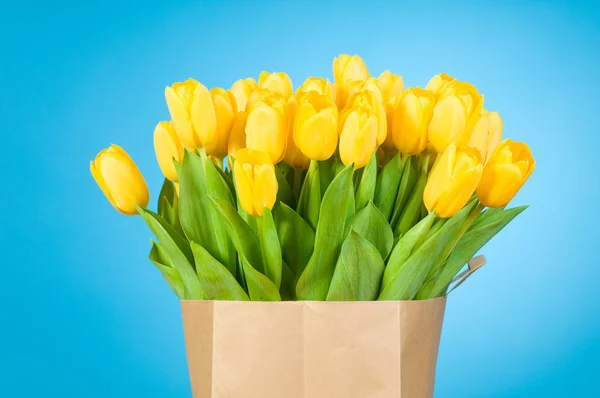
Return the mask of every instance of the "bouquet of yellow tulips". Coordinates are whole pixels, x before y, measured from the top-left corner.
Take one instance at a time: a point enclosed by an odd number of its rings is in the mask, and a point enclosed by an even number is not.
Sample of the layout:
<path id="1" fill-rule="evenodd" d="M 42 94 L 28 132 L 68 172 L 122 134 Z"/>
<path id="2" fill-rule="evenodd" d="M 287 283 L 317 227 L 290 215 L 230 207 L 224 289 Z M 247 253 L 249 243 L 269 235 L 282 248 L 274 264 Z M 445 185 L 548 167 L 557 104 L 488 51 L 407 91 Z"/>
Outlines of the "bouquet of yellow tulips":
<path id="1" fill-rule="evenodd" d="M 453 279 L 477 251 L 515 217 L 525 207 L 505 208 L 533 171 L 535 163 L 527 144 L 502 139 L 502 122 L 498 113 L 485 110 L 483 97 L 473 85 L 444 74 L 434 76 L 424 88 L 405 88 L 402 77 L 385 70 L 378 78 L 371 77 L 363 60 L 357 56 L 341 55 L 333 60 L 334 83 L 310 76 L 294 93 L 291 79 L 284 72 L 262 72 L 256 82 L 252 77 L 235 82 L 230 89 L 208 88 L 192 78 L 165 88 L 166 101 L 172 120 L 158 123 L 154 132 L 155 155 L 166 178 L 158 199 L 157 213 L 147 209 L 149 193 L 141 173 L 126 152 L 116 145 L 100 152 L 91 164 L 91 173 L 112 205 L 125 214 L 140 214 L 156 236 L 149 256 L 179 298 L 195 300 L 297 300 L 344 301 L 429 299 L 445 295 Z"/>

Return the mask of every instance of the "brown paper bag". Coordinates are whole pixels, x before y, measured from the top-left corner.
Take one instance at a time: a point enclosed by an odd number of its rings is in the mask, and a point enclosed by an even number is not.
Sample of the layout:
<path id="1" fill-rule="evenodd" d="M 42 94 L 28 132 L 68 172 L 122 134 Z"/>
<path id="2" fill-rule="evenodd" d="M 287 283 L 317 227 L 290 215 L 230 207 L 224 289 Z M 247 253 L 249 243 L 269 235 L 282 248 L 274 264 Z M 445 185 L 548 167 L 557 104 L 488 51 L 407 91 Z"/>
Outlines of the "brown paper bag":
<path id="1" fill-rule="evenodd" d="M 446 301 L 446 296 L 432 300 L 414 301 L 335 302 L 246 302 L 222 301 L 181 301 L 189 370 L 194 398 L 431 398 L 433 393 L 437 355 Z M 462 275 L 459 284 L 482 264 Z"/>

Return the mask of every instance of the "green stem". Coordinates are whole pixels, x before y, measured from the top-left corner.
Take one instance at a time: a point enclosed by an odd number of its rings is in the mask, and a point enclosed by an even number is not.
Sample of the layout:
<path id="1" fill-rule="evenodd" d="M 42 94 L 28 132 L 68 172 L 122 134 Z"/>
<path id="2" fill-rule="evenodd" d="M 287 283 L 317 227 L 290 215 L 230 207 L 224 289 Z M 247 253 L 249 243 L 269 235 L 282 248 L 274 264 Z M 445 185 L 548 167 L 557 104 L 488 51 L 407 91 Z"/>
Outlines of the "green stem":
<path id="1" fill-rule="evenodd" d="M 304 171 L 295 169 L 293 171 L 294 175 L 293 184 L 293 192 L 296 202 L 298 201 L 300 194 L 302 186 L 302 182 L 303 172 Z"/>

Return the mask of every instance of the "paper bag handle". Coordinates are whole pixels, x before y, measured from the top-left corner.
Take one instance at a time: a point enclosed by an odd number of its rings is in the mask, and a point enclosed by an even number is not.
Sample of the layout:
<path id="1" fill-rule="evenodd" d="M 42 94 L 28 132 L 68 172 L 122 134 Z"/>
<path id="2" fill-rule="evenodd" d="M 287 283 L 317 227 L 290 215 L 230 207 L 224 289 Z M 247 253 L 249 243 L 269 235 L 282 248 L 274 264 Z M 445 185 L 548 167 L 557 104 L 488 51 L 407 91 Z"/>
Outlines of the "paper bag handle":
<path id="1" fill-rule="evenodd" d="M 449 294 L 458 287 L 470 277 L 473 273 L 486 264 L 486 259 L 484 255 L 480 255 L 475 257 L 468 261 L 468 269 L 465 270 L 452 279 L 451 283 L 457 283 L 445 294 L 447 295 Z"/>

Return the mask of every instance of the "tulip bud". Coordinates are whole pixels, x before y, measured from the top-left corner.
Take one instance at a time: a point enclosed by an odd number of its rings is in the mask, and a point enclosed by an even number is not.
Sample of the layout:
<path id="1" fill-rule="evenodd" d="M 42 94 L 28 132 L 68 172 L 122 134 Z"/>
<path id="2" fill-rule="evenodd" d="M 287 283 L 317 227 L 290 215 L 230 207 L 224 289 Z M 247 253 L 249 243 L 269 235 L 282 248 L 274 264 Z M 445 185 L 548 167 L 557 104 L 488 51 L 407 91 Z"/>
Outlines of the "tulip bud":
<path id="1" fill-rule="evenodd" d="M 210 97 L 206 104 L 205 108 L 198 109 L 201 118 L 204 115 L 216 118 L 216 129 L 198 129 L 197 132 L 207 155 L 222 158 L 227 154 L 227 148 L 237 106 L 235 99 L 232 93 L 221 88 L 214 88 L 209 91 Z"/>
<path id="2" fill-rule="evenodd" d="M 431 78 L 424 89 L 431 91 L 436 95 L 442 90 L 450 83 L 456 79 L 444 73 L 441 73 Z"/>
<path id="3" fill-rule="evenodd" d="M 354 162 L 354 169 L 358 169 L 365 166 L 369 161 L 371 157 L 378 147 L 377 141 L 378 129 L 378 122 L 376 114 L 370 106 L 366 105 L 360 105 L 351 109 L 345 121 L 340 135 L 339 150 L 341 160 L 346 166 Z"/>
<path id="4" fill-rule="evenodd" d="M 298 109 L 294 126 L 294 141 L 298 148 L 309 158 L 313 160 L 325 160 L 330 158 L 334 153 L 338 143 L 337 122 L 337 118 L 338 114 L 337 109 L 330 97 L 314 92 L 310 92 L 303 97 L 298 105 Z"/>
<path id="5" fill-rule="evenodd" d="M 365 81 L 369 76 L 369 72 L 362 58 L 357 55 L 349 56 L 351 55 L 343 54 L 333 60 L 333 71 L 336 88 L 336 98 L 338 109 L 341 109 L 345 107 L 348 96 L 348 85 L 353 81 Z"/>
<path id="6" fill-rule="evenodd" d="M 483 174 L 480 182 L 477 188 L 477 195 L 483 205 L 493 208 L 506 206 L 516 194 L 527 180 L 535 168 L 535 161 L 532 156 L 530 149 L 527 145 L 521 142 L 514 142 L 509 138 L 498 145 L 489 159 L 483 170 Z"/>
<path id="7" fill-rule="evenodd" d="M 363 81 L 354 80 L 348 83 L 348 99 L 352 98 L 355 94 L 367 90 L 372 91 L 378 101 L 382 103 L 384 102 L 382 91 L 377 82 L 375 78 L 370 77 Z M 349 100 L 347 104 L 348 105 L 351 100 Z"/>
<path id="8" fill-rule="evenodd" d="M 287 134 L 288 134 L 286 151 L 284 158 L 284 162 L 295 169 L 304 170 L 309 167 L 310 159 L 304 154 L 300 150 L 296 145 L 294 141 L 294 128 L 297 112 L 297 103 L 296 96 L 291 96 L 287 104 L 288 119 Z M 304 95 L 308 93 L 300 93 Z"/>
<path id="9" fill-rule="evenodd" d="M 129 155 L 120 147 L 114 144 L 108 148 L 103 150 L 96 156 L 95 160 L 90 162 L 90 169 L 93 176 L 99 186 L 111 204 L 120 212 L 127 215 L 133 215 L 137 214 L 135 204 L 143 208 L 147 207 L 149 199 L 149 194 L 147 186 L 143 177 L 139 170 Z"/>
<path id="10" fill-rule="evenodd" d="M 238 151 L 234 165 L 234 174 L 237 192 L 239 197 L 240 203 L 245 212 L 251 215 L 263 216 L 265 206 L 271 210 L 275 202 L 278 189 L 278 185 L 273 164 L 266 153 L 245 148 Z"/>
<path id="11" fill-rule="evenodd" d="M 391 133 L 393 121 L 393 115 L 398 101 L 404 91 L 404 82 L 401 76 L 393 74 L 386 70 L 377 79 L 377 83 L 382 93 L 384 108 L 385 108 L 388 130 L 388 134 L 386 135 L 386 139 L 382 144 L 386 150 L 395 149 L 393 138 Z"/>
<path id="12" fill-rule="evenodd" d="M 287 104 L 286 100 L 279 96 L 271 95 L 262 99 L 258 99 L 252 104 L 252 108 L 249 112 L 246 127 L 246 147 L 252 149 L 266 152 L 269 156 L 273 164 L 280 162 L 284 157 L 286 149 L 288 132 L 287 108 Z"/>
<path id="13" fill-rule="evenodd" d="M 461 209 L 471 197 L 481 179 L 482 171 L 481 157 L 478 151 L 472 148 L 457 150 L 456 145 L 452 143 L 445 150 L 436 162 L 429 175 L 423 196 L 424 203 L 429 211 L 435 211 L 437 216 L 441 218 L 449 218 Z"/>
<path id="14" fill-rule="evenodd" d="M 174 163 L 174 161 L 181 163 L 184 153 L 183 148 L 177 136 L 174 128 L 172 122 L 159 122 L 154 131 L 154 143 L 156 156 L 161 170 L 166 178 L 174 182 L 178 182 L 178 175 Z"/>
<path id="15" fill-rule="evenodd" d="M 296 94 L 312 92 L 313 91 L 326 96 L 332 98 L 332 87 L 330 82 L 322 78 L 309 77 L 305 81 L 297 90 Z"/>
<path id="16" fill-rule="evenodd" d="M 502 121 L 498 113 L 499 112 L 489 112 L 483 108 L 478 118 L 475 121 L 472 130 L 467 134 L 465 134 L 461 142 L 460 147 L 472 147 L 479 150 L 485 164 L 497 146 L 500 142 L 502 135 Z"/>
<path id="17" fill-rule="evenodd" d="M 429 139 L 436 151 L 443 152 L 447 146 L 453 143 L 457 144 L 461 142 L 463 136 L 469 133 L 475 120 L 480 113 L 483 105 L 483 98 L 471 84 L 454 80 L 446 86 L 442 90 L 439 94 L 439 98 L 434 108 L 433 115 L 429 127 Z"/>
<path id="18" fill-rule="evenodd" d="M 276 72 L 270 73 L 264 71 L 260 73 L 258 84 L 259 88 L 267 90 L 274 94 L 281 96 L 287 100 L 293 93 L 293 86 L 292 82 L 290 78 L 286 73 L 282 72 Z"/>
<path id="19" fill-rule="evenodd" d="M 232 86 L 230 90 L 235 98 L 237 106 L 237 111 L 247 111 L 247 106 L 248 100 L 251 94 L 256 90 L 257 86 L 256 81 L 252 78 L 247 78 L 236 81 Z"/>
<path id="20" fill-rule="evenodd" d="M 433 94 L 429 91 L 418 88 L 408 88 L 400 98 L 393 116 L 393 121 L 391 135 L 395 146 L 403 155 L 414 155 L 420 153 L 426 149 L 428 142 L 428 129 L 429 123 L 433 114 L 433 108 L 435 103 Z"/>
<path id="21" fill-rule="evenodd" d="M 208 90 L 196 80 L 189 79 L 184 82 L 175 83 L 170 87 L 166 87 L 165 91 L 165 95 L 168 107 L 175 130 L 181 142 L 188 147 L 194 148 L 198 148 L 202 146 L 193 124 L 193 108 L 201 106 L 197 101 L 201 96 L 205 100 L 208 95 Z M 216 128 L 216 120 L 214 115 L 204 120 L 202 126 L 206 129 L 212 129 Z"/>
<path id="22" fill-rule="evenodd" d="M 247 112 L 238 112 L 235 116 L 231 133 L 229 137 L 228 148 L 228 155 L 229 157 L 228 162 L 230 169 L 232 168 L 231 157 L 236 157 L 237 151 L 246 147 L 246 136 L 245 129 L 247 121 Z"/>
<path id="23" fill-rule="evenodd" d="M 361 106 L 365 106 L 371 109 L 377 120 L 377 146 L 381 145 L 385 140 L 387 135 L 387 121 L 385 109 L 377 94 L 372 90 L 364 90 L 353 94 L 348 100 L 346 108 L 340 113 L 339 120 L 339 130 L 343 128 L 345 121 L 350 112 L 356 107 Z"/>

